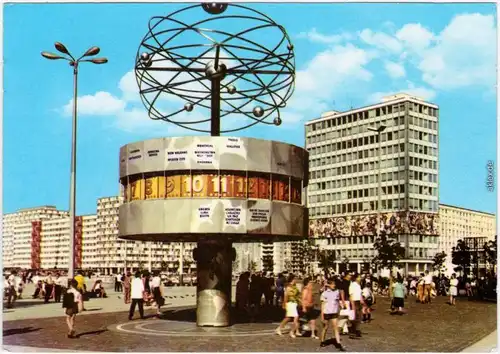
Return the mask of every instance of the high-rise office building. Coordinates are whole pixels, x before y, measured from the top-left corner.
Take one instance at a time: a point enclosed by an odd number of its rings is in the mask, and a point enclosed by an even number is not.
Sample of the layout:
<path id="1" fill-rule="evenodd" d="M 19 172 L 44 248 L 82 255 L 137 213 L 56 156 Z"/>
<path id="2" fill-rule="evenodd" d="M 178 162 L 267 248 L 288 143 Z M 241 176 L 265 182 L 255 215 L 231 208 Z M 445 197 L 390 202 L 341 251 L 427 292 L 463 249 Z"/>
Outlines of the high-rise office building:
<path id="1" fill-rule="evenodd" d="M 310 179 L 307 193 L 310 221 L 310 236 L 316 237 L 320 247 L 335 250 L 337 265 L 349 263 L 355 269 L 359 270 L 375 256 L 373 244 L 378 231 L 394 235 L 406 249 L 405 258 L 402 262 L 409 273 L 419 272 L 428 267 L 437 249 L 438 239 L 437 215 L 438 207 L 438 107 L 419 98 L 405 94 L 398 94 L 384 98 L 381 103 L 344 112 L 327 112 L 320 117 L 306 123 L 306 148 L 309 152 Z"/>

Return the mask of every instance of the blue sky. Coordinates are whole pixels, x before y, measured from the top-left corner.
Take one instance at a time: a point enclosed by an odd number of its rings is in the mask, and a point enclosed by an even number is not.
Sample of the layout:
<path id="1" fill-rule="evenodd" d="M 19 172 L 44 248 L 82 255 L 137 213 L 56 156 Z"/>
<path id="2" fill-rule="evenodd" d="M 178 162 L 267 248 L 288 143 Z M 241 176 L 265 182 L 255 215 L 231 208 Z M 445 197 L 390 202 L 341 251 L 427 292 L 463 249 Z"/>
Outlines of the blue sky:
<path id="1" fill-rule="evenodd" d="M 440 202 L 496 213 L 496 193 L 486 191 L 487 160 L 496 161 L 496 21 L 494 4 L 254 4 L 249 5 L 264 12 L 286 28 L 295 48 L 297 75 L 297 90 L 282 115 L 283 126 L 259 126 L 235 135 L 242 135 L 281 140 L 303 146 L 303 122 L 317 117 L 324 110 L 343 110 L 376 102 L 385 94 L 407 91 L 440 105 Z M 66 62 L 45 60 L 39 55 L 42 50 L 53 51 L 54 41 L 63 42 L 76 56 L 95 44 L 101 47 L 101 54 L 110 60 L 106 65 L 82 65 L 80 69 L 77 177 L 77 214 L 95 213 L 97 198 L 118 194 L 118 154 L 120 146 L 135 141 L 156 137 L 190 134 L 164 123 L 150 121 L 137 97 L 137 86 L 131 73 L 137 50 L 152 16 L 165 15 L 179 8 L 178 4 L 8 4 L 4 8 L 4 157 L 3 161 L 4 213 L 39 205 L 55 205 L 61 209 L 68 209 L 71 124 L 69 105 L 72 97 L 72 71 Z"/>

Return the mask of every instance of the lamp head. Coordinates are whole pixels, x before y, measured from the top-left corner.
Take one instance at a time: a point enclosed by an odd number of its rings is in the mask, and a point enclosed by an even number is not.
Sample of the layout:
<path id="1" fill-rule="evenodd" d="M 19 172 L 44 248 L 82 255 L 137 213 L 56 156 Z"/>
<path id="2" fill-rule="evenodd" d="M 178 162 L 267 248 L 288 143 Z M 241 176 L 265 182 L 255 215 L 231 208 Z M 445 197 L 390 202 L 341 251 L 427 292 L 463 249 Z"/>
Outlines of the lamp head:
<path id="1" fill-rule="evenodd" d="M 91 62 L 95 64 L 104 64 L 108 62 L 108 59 L 106 58 L 97 58 L 89 60 Z"/>
<path id="2" fill-rule="evenodd" d="M 64 54 L 68 54 L 69 56 L 69 52 L 66 47 L 62 43 L 58 42 L 56 42 L 55 45 L 56 50 Z"/>
<path id="3" fill-rule="evenodd" d="M 92 56 L 96 55 L 100 52 L 100 48 L 96 46 L 94 46 L 90 48 L 84 53 L 83 57 Z"/>
<path id="4" fill-rule="evenodd" d="M 65 59 L 65 58 L 56 54 L 48 52 L 41 52 L 41 55 L 47 59 L 52 60 Z"/>

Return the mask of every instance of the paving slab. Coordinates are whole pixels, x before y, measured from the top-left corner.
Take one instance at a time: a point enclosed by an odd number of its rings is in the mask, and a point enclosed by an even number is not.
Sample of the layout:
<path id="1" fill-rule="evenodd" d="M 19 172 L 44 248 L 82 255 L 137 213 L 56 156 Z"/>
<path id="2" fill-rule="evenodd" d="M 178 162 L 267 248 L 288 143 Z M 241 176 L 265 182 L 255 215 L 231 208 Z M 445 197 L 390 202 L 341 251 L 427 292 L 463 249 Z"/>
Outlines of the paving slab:
<path id="1" fill-rule="evenodd" d="M 126 351 L 137 352 L 215 352 L 222 351 L 245 352 L 328 352 L 336 349 L 332 347 L 320 348 L 318 341 L 309 337 L 293 339 L 286 335 L 280 337 L 271 332 L 277 323 L 273 320 L 267 321 L 257 318 L 254 323 L 242 323 L 222 331 L 229 331 L 229 335 L 219 336 L 222 330 L 198 329 L 194 324 L 192 314 L 194 310 L 187 307 L 181 310 L 173 309 L 167 310 L 163 319 L 154 319 L 154 309 L 147 310 L 146 314 L 153 317 L 143 320 L 127 321 L 127 312 L 96 313 L 77 317 L 77 339 L 67 339 L 64 317 L 43 318 L 36 321 L 28 320 L 4 321 L 4 344 L 12 346 L 31 346 L 36 343 L 39 348 L 116 352 Z M 459 352 L 484 338 L 496 330 L 497 315 L 495 303 L 480 303 L 459 299 L 455 308 L 446 304 L 447 298 L 440 298 L 428 305 L 418 304 L 412 299 L 408 299 L 408 315 L 394 316 L 389 314 L 389 301 L 385 298 L 379 298 L 376 304 L 372 322 L 361 326 L 363 337 L 359 340 L 353 340 L 343 337 L 343 341 L 349 351 L 364 352 Z M 133 333 L 118 330 L 119 325 L 123 329 L 129 329 L 140 333 Z M 179 337 L 179 333 L 190 334 Z M 183 316 L 175 316 L 183 311 Z"/>
<path id="2" fill-rule="evenodd" d="M 58 317 L 64 315 L 64 311 L 61 303 L 56 303 L 52 300 L 46 304 L 40 299 L 32 299 L 32 295 L 34 291 L 34 286 L 30 283 L 25 290 L 23 299 L 16 301 L 12 309 L 6 309 L 4 302 L 3 316 L 3 320 L 6 321 L 35 318 L 45 318 Z M 130 306 L 124 303 L 124 297 L 122 293 L 114 292 L 113 285 L 109 285 L 105 287 L 109 298 L 91 299 L 85 303 L 85 307 L 88 311 L 83 312 L 82 315 L 87 315 L 101 313 L 107 313 L 127 311 Z M 179 306 L 192 306 L 196 304 L 196 287 L 168 287 L 164 289 L 165 304 L 164 309 Z"/>

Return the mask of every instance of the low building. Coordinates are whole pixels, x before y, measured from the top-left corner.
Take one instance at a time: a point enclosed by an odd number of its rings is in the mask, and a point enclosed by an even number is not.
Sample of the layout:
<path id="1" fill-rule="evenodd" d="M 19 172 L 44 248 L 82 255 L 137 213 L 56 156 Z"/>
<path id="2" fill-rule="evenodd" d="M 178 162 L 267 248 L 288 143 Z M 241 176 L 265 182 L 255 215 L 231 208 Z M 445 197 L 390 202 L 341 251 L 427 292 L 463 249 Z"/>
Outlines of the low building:
<path id="1" fill-rule="evenodd" d="M 449 274 L 453 273 L 453 269 L 458 265 L 452 265 L 452 248 L 456 246 L 458 241 L 461 240 L 477 238 L 482 240 L 491 241 L 495 240 L 496 230 L 496 215 L 493 214 L 451 205 L 440 204 L 439 210 L 440 224 L 440 234 L 437 252 L 445 252 L 447 255 L 445 262 L 445 272 Z"/>

